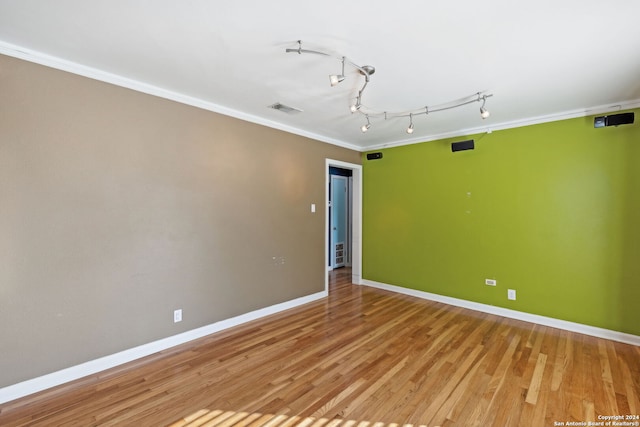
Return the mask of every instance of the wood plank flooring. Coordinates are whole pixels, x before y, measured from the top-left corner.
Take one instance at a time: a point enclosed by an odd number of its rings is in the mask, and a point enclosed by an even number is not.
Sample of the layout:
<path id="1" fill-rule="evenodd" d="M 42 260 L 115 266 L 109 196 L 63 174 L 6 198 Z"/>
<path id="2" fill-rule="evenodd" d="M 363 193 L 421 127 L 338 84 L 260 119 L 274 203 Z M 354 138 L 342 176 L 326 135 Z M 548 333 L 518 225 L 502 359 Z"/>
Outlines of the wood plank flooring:
<path id="1" fill-rule="evenodd" d="M 237 327 L 42 393 L 0 406 L 0 425 L 5 426 L 293 426 L 334 427 L 455 426 L 553 426 L 576 422 L 599 421 L 598 416 L 640 415 L 640 347 L 619 343 L 467 310 L 362 286 L 351 285 L 349 270 L 334 270 L 329 298 Z M 627 422 L 640 424 L 640 420 L 631 417 Z"/>

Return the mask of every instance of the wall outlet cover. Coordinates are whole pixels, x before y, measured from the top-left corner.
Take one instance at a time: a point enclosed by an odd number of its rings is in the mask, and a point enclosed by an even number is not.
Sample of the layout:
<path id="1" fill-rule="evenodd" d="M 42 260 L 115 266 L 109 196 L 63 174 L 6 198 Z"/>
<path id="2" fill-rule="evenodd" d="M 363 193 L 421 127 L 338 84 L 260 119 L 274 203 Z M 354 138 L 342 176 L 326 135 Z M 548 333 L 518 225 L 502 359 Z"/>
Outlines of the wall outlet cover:
<path id="1" fill-rule="evenodd" d="M 516 291 L 512 289 L 509 289 L 508 292 L 508 299 L 511 300 L 516 300 Z"/>
<path id="2" fill-rule="evenodd" d="M 485 284 L 489 286 L 496 286 L 497 284 L 497 280 L 493 279 L 485 279 Z"/>

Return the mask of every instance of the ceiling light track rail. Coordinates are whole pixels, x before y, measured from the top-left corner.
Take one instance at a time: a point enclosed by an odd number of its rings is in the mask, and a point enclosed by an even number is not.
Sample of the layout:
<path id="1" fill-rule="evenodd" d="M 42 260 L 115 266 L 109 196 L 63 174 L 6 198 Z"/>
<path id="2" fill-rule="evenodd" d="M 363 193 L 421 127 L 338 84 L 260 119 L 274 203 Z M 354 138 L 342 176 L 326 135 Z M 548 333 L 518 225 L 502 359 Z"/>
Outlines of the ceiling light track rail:
<path id="1" fill-rule="evenodd" d="M 288 48 L 286 49 L 286 53 L 310 54 L 314 54 L 324 56 L 331 57 L 351 66 L 356 69 L 362 74 L 368 78 L 368 74 L 374 74 L 375 70 L 372 66 L 367 66 L 362 67 L 343 56 L 337 57 L 331 54 L 325 52 L 314 50 L 306 49 L 302 49 L 302 41 L 298 40 L 298 49 Z M 370 69 L 366 68 L 370 67 Z"/>
<path id="2" fill-rule="evenodd" d="M 414 126 L 413 117 L 423 115 L 427 116 L 432 113 L 454 109 L 476 102 L 482 102 L 480 109 L 480 115 L 482 119 L 488 118 L 490 114 L 485 105 L 488 98 L 494 95 L 481 91 L 469 96 L 445 103 L 433 106 L 427 106 L 411 110 L 391 112 L 387 111 L 376 110 L 366 107 L 362 102 L 362 96 L 370 80 L 370 76 L 375 73 L 375 67 L 368 65 L 361 66 L 353 62 L 344 56 L 337 57 L 331 54 L 321 51 L 306 49 L 302 49 L 302 40 L 297 40 L 298 48 L 287 48 L 285 53 L 313 54 L 330 57 L 339 60 L 342 64 L 342 70 L 341 74 L 330 75 L 330 80 L 331 86 L 336 86 L 346 78 L 344 71 L 345 63 L 356 69 L 364 78 L 364 82 L 362 86 L 350 107 L 351 113 L 359 113 L 365 116 L 367 123 L 361 127 L 361 132 L 367 132 L 371 126 L 370 118 L 382 118 L 385 120 L 408 117 L 410 121 L 409 126 L 406 130 L 408 134 L 412 134 L 414 130 Z"/>

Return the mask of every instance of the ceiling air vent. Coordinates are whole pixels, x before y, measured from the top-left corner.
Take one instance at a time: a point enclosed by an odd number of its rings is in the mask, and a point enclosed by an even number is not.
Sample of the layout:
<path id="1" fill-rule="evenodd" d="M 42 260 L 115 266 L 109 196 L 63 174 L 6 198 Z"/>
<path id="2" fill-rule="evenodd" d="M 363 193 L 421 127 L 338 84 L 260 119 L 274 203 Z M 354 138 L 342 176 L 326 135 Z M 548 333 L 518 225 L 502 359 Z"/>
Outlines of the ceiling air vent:
<path id="1" fill-rule="evenodd" d="M 283 104 L 279 102 L 276 103 L 269 106 L 269 108 L 270 108 L 281 111 L 288 114 L 296 114 L 302 112 L 302 110 L 292 107 Z"/>

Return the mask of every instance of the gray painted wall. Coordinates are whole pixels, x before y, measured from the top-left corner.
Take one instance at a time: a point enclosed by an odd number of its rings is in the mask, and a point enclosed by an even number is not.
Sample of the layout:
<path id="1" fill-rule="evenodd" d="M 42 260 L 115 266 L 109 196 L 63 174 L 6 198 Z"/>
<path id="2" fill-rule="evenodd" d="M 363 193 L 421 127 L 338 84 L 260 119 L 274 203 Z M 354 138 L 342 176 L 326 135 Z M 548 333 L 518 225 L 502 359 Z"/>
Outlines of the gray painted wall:
<path id="1" fill-rule="evenodd" d="M 264 307 L 324 290 L 324 208 L 312 215 L 309 204 L 324 205 L 325 157 L 360 164 L 360 154 L 349 150 L 8 57 L 0 56 L 0 387 L 5 386 Z M 182 308 L 184 321 L 174 325 L 172 318 L 174 308 Z M 273 257 L 284 258 L 286 263 L 274 265 Z"/>

